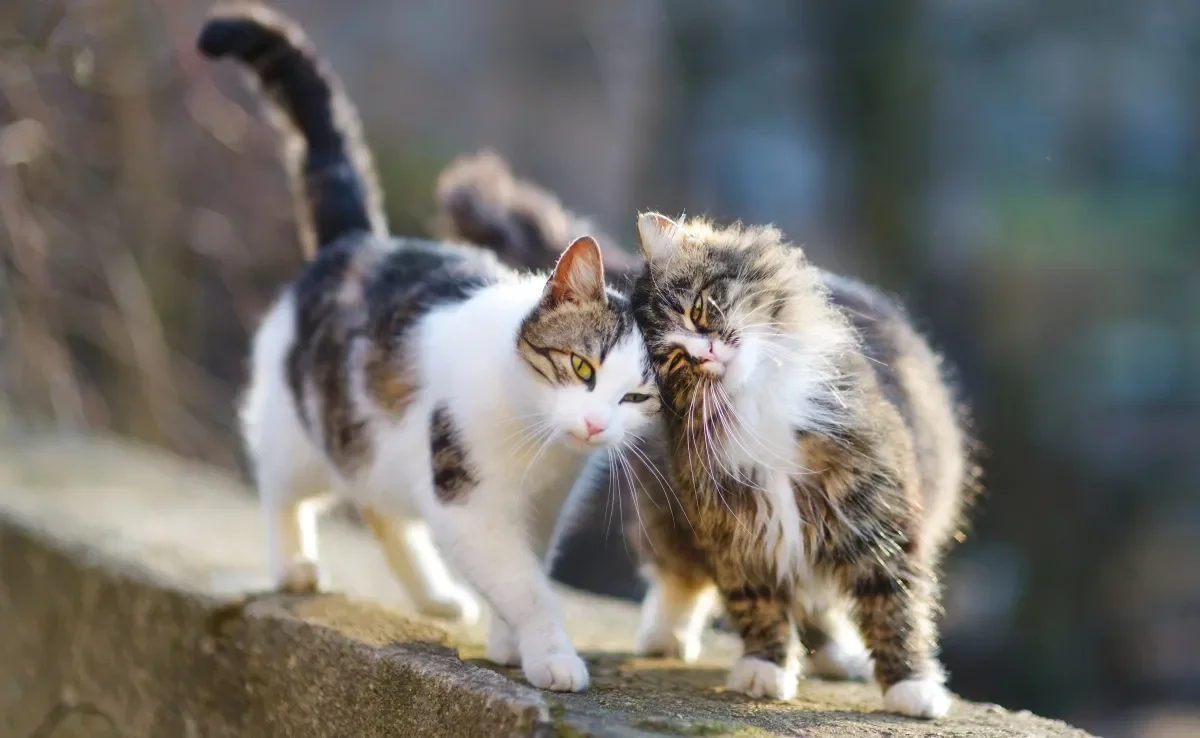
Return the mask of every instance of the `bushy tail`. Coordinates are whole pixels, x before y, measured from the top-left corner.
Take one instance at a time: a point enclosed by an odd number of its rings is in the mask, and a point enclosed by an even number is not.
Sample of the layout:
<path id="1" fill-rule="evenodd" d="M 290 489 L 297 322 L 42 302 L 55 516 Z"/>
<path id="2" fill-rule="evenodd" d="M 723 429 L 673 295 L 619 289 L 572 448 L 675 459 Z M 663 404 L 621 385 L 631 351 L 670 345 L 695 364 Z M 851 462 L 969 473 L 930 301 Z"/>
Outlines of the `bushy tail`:
<path id="1" fill-rule="evenodd" d="M 436 197 L 437 214 L 434 228 L 439 238 L 468 242 L 494 251 L 504 261 L 514 266 L 536 269 L 552 268 L 563 250 L 577 237 L 590 234 L 602 244 L 607 277 L 618 282 L 641 267 L 638 259 L 615 247 L 615 242 L 597 231 L 590 222 L 567 210 L 556 197 L 533 183 L 515 178 L 505 161 L 490 150 L 455 159 L 438 177 Z"/>
<path id="2" fill-rule="evenodd" d="M 335 75 L 319 60 L 300 27 L 281 14 L 259 5 L 221 6 L 214 11 L 197 40 L 202 54 L 214 60 L 231 55 L 255 73 L 267 98 L 275 105 L 275 120 L 287 137 L 286 158 L 292 178 L 304 206 L 301 218 L 306 243 L 320 248 L 351 232 L 366 232 L 386 237 L 387 227 L 373 165 L 362 140 L 358 117 Z"/>

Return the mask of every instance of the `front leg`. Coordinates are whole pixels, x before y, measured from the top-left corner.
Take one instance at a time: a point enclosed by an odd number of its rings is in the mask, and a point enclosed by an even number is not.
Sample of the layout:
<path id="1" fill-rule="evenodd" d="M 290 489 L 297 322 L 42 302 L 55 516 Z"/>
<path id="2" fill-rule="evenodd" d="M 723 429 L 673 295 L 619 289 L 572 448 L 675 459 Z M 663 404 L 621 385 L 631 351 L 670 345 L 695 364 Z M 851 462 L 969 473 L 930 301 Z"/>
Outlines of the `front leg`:
<path id="1" fill-rule="evenodd" d="M 716 583 L 725 604 L 726 616 L 743 641 L 743 654 L 731 669 L 727 683 L 728 689 L 752 696 L 788 700 L 795 697 L 799 675 L 799 646 L 790 614 L 791 598 L 789 593 L 779 588 L 747 581 L 740 566 L 731 561 L 729 566 L 717 566 L 715 574 Z"/>
<path id="2" fill-rule="evenodd" d="M 525 677 L 535 687 L 557 691 L 581 691 L 588 686 L 587 668 L 568 638 L 555 594 L 538 558 L 533 552 L 519 516 L 510 508 L 500 510 L 485 504 L 491 490 L 481 486 L 471 491 L 469 499 L 442 503 L 428 518 L 443 551 L 469 584 L 487 600 L 494 616 L 511 628 Z M 502 627 L 494 635 L 499 639 L 509 642 Z M 504 499 L 501 494 L 491 499 Z"/>
<path id="3" fill-rule="evenodd" d="M 510 666 L 521 665 L 521 659 L 515 631 L 499 616 L 493 612 L 488 625 L 488 636 L 486 650 L 486 657 L 491 661 L 499 665 Z"/>
<path id="4" fill-rule="evenodd" d="M 894 515 L 900 504 L 889 500 L 884 491 L 877 490 L 860 498 L 882 501 L 875 505 L 858 504 L 855 525 L 834 530 L 827 557 L 837 577 L 854 600 L 860 630 L 874 660 L 876 680 L 884 692 L 885 707 L 894 712 L 915 717 L 934 718 L 944 716 L 950 708 L 950 696 L 944 685 L 944 674 L 934 655 L 937 640 L 932 610 L 936 599 L 936 584 L 933 574 L 921 559 L 910 530 L 911 518 Z"/>
<path id="5" fill-rule="evenodd" d="M 849 573 L 849 588 L 856 602 L 860 627 L 875 662 L 875 677 L 883 690 L 885 707 L 894 712 L 915 717 L 936 718 L 944 716 L 950 708 L 950 696 L 944 686 L 944 674 L 933 655 L 935 638 L 932 614 L 931 575 L 912 560 L 899 556 L 891 560 L 875 560 Z"/>
<path id="6" fill-rule="evenodd" d="M 947 714 L 952 699 L 944 686 L 944 675 L 935 657 L 936 637 L 933 612 L 938 593 L 927 550 L 920 545 L 921 510 L 914 501 L 922 498 L 912 479 L 913 471 L 894 461 L 903 457 L 903 449 L 889 449 L 881 445 L 887 438 L 850 434 L 837 444 L 826 438 L 811 435 L 801 436 L 802 452 L 809 467 L 818 470 L 804 481 L 807 488 L 797 488 L 797 500 L 821 500 L 825 507 L 812 509 L 809 519 L 821 523 L 809 529 L 818 567 L 831 574 L 854 600 L 859 629 L 873 658 L 875 678 L 884 692 L 884 705 L 890 711 L 915 717 L 936 718 Z"/>

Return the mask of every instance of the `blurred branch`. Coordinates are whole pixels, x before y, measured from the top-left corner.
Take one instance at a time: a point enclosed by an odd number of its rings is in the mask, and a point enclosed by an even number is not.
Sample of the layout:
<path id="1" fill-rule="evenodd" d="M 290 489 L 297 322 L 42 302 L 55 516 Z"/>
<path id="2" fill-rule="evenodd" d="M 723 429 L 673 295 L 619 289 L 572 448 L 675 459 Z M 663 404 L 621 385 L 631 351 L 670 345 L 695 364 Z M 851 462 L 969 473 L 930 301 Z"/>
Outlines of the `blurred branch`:
<path id="1" fill-rule="evenodd" d="M 15 28 L 4 28 L 0 33 L 0 47 L 6 55 L 17 56 L 44 53 L 49 49 L 54 33 L 66 17 L 67 13 L 66 0 L 50 0 L 33 6 L 44 15 L 29 23 L 32 27 L 27 34 Z M 27 10 L 30 6 L 26 4 L 21 10 Z"/>
<path id="2" fill-rule="evenodd" d="M 119 185 L 123 193 L 123 212 L 130 226 L 132 241 L 118 245 L 102 262 L 103 273 L 125 322 L 142 377 L 155 377 L 152 382 L 132 381 L 121 391 L 129 409 L 142 409 L 129 417 L 130 431 L 147 440 L 161 440 L 174 427 L 164 419 L 180 401 L 169 372 L 169 347 L 182 311 L 176 301 L 179 296 L 175 249 L 170 248 L 170 186 L 158 163 L 158 134 L 150 105 L 148 79 L 150 68 L 146 61 L 144 21 L 137 8 L 126 0 L 109 0 L 107 10 L 116 21 L 101 74 L 107 80 L 116 137 Z"/>
<path id="3" fill-rule="evenodd" d="M 661 63 L 666 32 L 666 21 L 662 4 L 657 0 L 612 0 L 604 3 L 583 3 L 584 31 L 597 58 L 599 70 L 607 99 L 611 155 L 607 158 L 609 179 L 603 190 L 610 201 L 605 208 L 608 216 L 622 218 L 635 211 L 638 188 L 646 162 L 646 154 L 651 137 L 647 134 L 661 82 Z M 630 221 L 622 224 L 625 231 L 630 229 Z"/>
<path id="4" fill-rule="evenodd" d="M 4 312 L 12 328 L 4 333 L 13 337 L 15 353 L 10 360 L 17 374 L 16 396 L 35 408 L 43 396 L 47 402 L 54 418 L 61 423 L 78 426 L 83 420 L 82 401 L 61 336 L 55 331 L 53 306 L 48 298 L 50 281 L 46 264 L 46 242 L 43 232 L 31 214 L 20 179 L 18 165 L 36 157 L 39 146 L 32 142 L 41 140 L 40 125 L 33 121 L 23 120 L 6 127 L 0 134 L 0 218 L 8 238 L 13 272 L 0 272 L 0 278 L 6 286 Z"/>
<path id="5" fill-rule="evenodd" d="M 129 369 L 135 370 L 144 382 L 156 382 L 155 376 L 145 374 L 146 363 L 138 360 L 135 347 L 123 314 L 111 306 L 75 296 L 61 295 L 62 302 L 65 306 L 61 316 L 63 334 L 86 341 Z M 223 431 L 235 427 L 225 409 L 235 388 L 218 379 L 184 355 L 176 353 L 168 357 L 168 370 L 179 385 L 187 387 L 187 393 L 181 397 L 191 413 L 195 413 L 205 418 L 206 422 L 215 423 Z M 185 414 L 177 414 L 173 408 L 168 408 L 167 423 L 190 422 Z M 193 434 L 202 433 L 194 427 L 190 429 Z"/>
<path id="6" fill-rule="evenodd" d="M 817 42 L 825 68 L 823 109 L 829 111 L 829 133 L 840 145 L 832 149 L 843 157 L 842 167 L 849 173 L 848 195 L 839 215 L 844 229 L 869 258 L 864 260 L 870 277 L 890 288 L 911 287 L 923 240 L 924 197 L 927 191 L 931 81 L 927 49 L 921 44 L 926 7 L 923 0 L 898 0 L 882 4 L 864 0 L 845 0 L 835 3 L 814 3 L 807 14 L 816 28 L 800 31 Z"/>
<path id="7" fill-rule="evenodd" d="M 153 0 L 153 4 L 167 27 L 173 59 L 178 66 L 186 83 L 184 104 L 194 121 L 224 145 L 235 151 L 244 152 L 248 146 L 269 146 L 274 150 L 274 134 L 241 107 L 224 96 L 213 83 L 211 75 L 214 66 L 195 52 L 196 29 L 192 13 L 184 11 L 179 0 Z"/>
<path id="8" fill-rule="evenodd" d="M 42 154 L 47 144 L 47 134 L 43 125 L 36 120 L 24 118 L 0 129 L 0 167 L 15 167 L 22 164 L 30 164 Z"/>

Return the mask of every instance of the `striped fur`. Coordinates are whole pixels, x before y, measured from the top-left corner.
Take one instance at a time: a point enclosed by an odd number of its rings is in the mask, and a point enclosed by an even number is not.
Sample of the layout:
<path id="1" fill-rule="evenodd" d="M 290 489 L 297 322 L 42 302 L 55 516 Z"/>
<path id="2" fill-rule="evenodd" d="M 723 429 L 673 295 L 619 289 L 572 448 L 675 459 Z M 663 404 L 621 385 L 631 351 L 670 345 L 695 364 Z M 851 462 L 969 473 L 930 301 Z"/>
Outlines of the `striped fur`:
<path id="1" fill-rule="evenodd" d="M 673 489 L 668 499 L 642 499 L 641 545 L 652 588 L 642 641 L 646 651 L 662 650 L 684 619 L 693 618 L 706 589 L 715 583 L 730 621 L 742 638 L 745 654 L 729 675 L 731 689 L 783 699 L 794 693 L 798 671 L 796 630 L 819 664 L 834 659 L 848 676 L 865 666 L 866 656 L 855 635 L 865 641 L 888 709 L 923 717 L 940 717 L 950 705 L 936 651 L 937 565 L 960 514 L 967 465 L 963 432 L 936 356 L 895 307 L 871 288 L 818 271 L 773 228 L 718 227 L 699 219 L 681 223 L 650 213 L 638 221 L 647 264 L 632 293 L 636 319 L 647 341 L 663 399 L 668 462 Z"/>

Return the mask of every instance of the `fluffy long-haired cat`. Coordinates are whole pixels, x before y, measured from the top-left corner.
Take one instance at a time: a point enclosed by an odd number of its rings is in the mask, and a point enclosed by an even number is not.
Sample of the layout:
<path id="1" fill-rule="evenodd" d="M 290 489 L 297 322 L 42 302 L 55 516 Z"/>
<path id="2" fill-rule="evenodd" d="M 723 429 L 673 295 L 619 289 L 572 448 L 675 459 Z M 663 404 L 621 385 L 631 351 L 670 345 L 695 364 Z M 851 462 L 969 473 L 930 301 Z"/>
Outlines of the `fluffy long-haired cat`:
<path id="1" fill-rule="evenodd" d="M 677 223 L 659 214 L 644 214 L 637 221 L 646 264 L 631 296 L 650 352 L 662 398 L 672 492 L 665 498 L 642 506 L 641 546 L 651 587 L 645 602 L 638 650 L 695 658 L 699 627 L 717 594 L 745 649 L 728 676 L 728 687 L 753 696 L 787 699 L 795 695 L 799 673 L 797 631 L 821 672 L 854 675 L 871 661 L 888 710 L 928 718 L 945 715 L 951 703 L 936 655 L 935 611 L 939 603 L 937 565 L 961 512 L 966 476 L 966 447 L 956 407 L 939 369 L 939 360 L 897 307 L 869 287 L 819 271 L 774 228 L 718 227 L 700 219 Z"/>
<path id="2" fill-rule="evenodd" d="M 608 449 L 624 443 L 646 425 L 658 405 L 651 371 L 627 301 L 605 287 L 601 257 L 595 241 L 582 237 L 568 247 L 549 276 L 520 275 L 501 266 L 491 254 L 468 247 L 387 237 L 368 156 L 359 143 L 356 119 L 335 78 L 320 65 L 298 27 L 260 6 L 220 9 L 201 33 L 198 45 L 209 58 L 234 57 L 255 72 L 290 137 L 290 163 L 305 201 L 302 208 L 317 254 L 269 311 L 254 340 L 251 381 L 243 409 L 244 434 L 269 527 L 271 569 L 281 588 L 311 590 L 318 582 L 315 500 L 331 492 L 356 504 L 394 571 L 423 611 L 470 618 L 477 607 L 448 577 L 437 548 L 492 607 L 489 657 L 500 663 L 520 663 L 529 682 L 542 689 L 577 690 L 587 687 L 587 670 L 569 640 L 545 569 L 572 507 L 571 491 Z"/>

